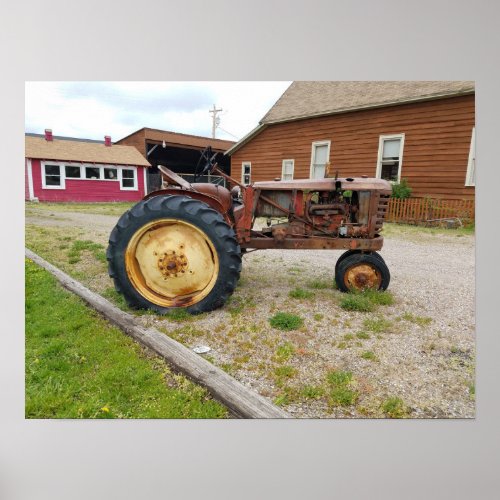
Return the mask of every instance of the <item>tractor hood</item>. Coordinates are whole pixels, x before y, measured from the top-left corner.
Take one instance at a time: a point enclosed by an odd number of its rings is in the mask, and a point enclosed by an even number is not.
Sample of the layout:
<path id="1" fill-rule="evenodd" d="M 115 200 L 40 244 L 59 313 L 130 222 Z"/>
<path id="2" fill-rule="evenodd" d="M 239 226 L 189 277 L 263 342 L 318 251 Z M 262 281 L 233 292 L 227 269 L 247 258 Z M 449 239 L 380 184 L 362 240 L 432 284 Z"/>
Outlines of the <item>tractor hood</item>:
<path id="1" fill-rule="evenodd" d="M 278 181 L 270 181 L 256 182 L 252 185 L 255 189 L 268 190 L 295 190 L 328 191 L 335 190 L 336 182 L 340 182 L 342 190 L 354 190 L 358 191 L 369 190 L 374 190 L 381 191 L 382 194 L 391 194 L 392 190 L 391 184 L 387 181 L 382 179 L 358 177 L 359 178 L 339 178 L 336 180 L 332 178 L 316 179 L 298 179 L 286 181 L 276 180 Z"/>

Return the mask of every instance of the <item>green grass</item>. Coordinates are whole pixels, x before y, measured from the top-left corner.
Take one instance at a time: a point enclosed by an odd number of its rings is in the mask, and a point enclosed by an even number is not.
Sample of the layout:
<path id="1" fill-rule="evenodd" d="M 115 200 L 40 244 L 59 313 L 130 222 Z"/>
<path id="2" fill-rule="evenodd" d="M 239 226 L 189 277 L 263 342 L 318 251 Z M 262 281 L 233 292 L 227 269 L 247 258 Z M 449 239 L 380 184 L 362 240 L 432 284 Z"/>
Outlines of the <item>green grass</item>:
<path id="1" fill-rule="evenodd" d="M 392 326 L 392 322 L 383 318 L 376 318 L 372 319 L 367 319 L 362 323 L 365 329 L 374 333 L 380 333 L 385 332 Z"/>
<path id="2" fill-rule="evenodd" d="M 369 339 L 370 337 L 371 336 L 367 333 L 363 331 L 361 331 L 356 333 L 356 337 L 359 339 Z"/>
<path id="3" fill-rule="evenodd" d="M 429 325 L 432 321 L 432 318 L 413 315 L 412 313 L 404 313 L 401 317 L 403 320 L 416 324 L 420 326 L 425 326 Z"/>
<path id="4" fill-rule="evenodd" d="M 385 415 L 390 418 L 404 418 L 410 413 L 404 402 L 401 398 L 397 397 L 391 397 L 386 400 L 382 404 L 381 408 Z"/>
<path id="5" fill-rule="evenodd" d="M 82 252 L 86 251 L 90 251 L 94 257 L 98 260 L 102 262 L 106 262 L 106 255 L 105 251 L 104 246 L 98 243 L 93 242 L 89 240 L 81 241 L 83 240 L 74 240 L 72 245 L 68 252 L 68 261 L 71 265 L 80 261 Z"/>
<path id="6" fill-rule="evenodd" d="M 121 215 L 135 204 L 131 202 L 118 202 L 98 203 L 94 202 L 90 203 L 51 203 L 43 202 L 39 203 L 27 202 L 25 206 L 26 213 L 41 212 L 55 213 L 60 212 L 76 212 L 107 215 Z"/>
<path id="7" fill-rule="evenodd" d="M 299 316 L 294 314 L 283 312 L 278 312 L 273 316 L 269 319 L 270 325 L 274 328 L 287 331 L 291 330 L 295 330 L 303 326 L 304 320 Z"/>
<path id="8" fill-rule="evenodd" d="M 335 371 L 337 370 L 328 372 L 326 378 L 328 386 L 328 404 L 331 406 L 349 406 L 355 404 L 359 396 L 359 393 L 353 389 L 353 377 L 351 372 L 341 371 Z"/>
<path id="9" fill-rule="evenodd" d="M 190 382 L 184 377 L 173 374 L 162 359 L 146 354 L 141 347 L 86 306 L 80 299 L 64 290 L 51 275 L 27 259 L 26 264 L 26 317 L 25 382 L 26 391 L 25 410 L 26 418 L 223 418 L 227 416 L 227 410 L 209 398 L 206 390 Z"/>
<path id="10" fill-rule="evenodd" d="M 346 310 L 350 311 L 367 312 L 371 312 L 375 310 L 375 306 L 373 302 L 367 297 L 362 294 L 347 293 L 343 296 L 340 301 L 340 307 Z"/>
<path id="11" fill-rule="evenodd" d="M 295 288 L 295 289 L 289 292 L 289 297 L 299 299 L 309 299 L 314 297 L 314 293 L 308 290 L 307 290 L 300 288 Z"/>
<path id="12" fill-rule="evenodd" d="M 372 361 L 377 361 L 378 359 L 374 352 L 370 351 L 366 351 L 361 354 L 361 358 Z"/>
<path id="13" fill-rule="evenodd" d="M 296 350 L 294 346 L 290 342 L 286 342 L 280 345 L 279 345 L 276 351 L 275 356 L 276 361 L 280 362 L 284 362 L 288 360 L 295 354 Z"/>
<path id="14" fill-rule="evenodd" d="M 328 280 L 314 279 L 316 280 L 311 280 L 305 285 L 309 288 L 318 290 L 325 289 L 331 289 L 335 288 L 333 280 Z"/>

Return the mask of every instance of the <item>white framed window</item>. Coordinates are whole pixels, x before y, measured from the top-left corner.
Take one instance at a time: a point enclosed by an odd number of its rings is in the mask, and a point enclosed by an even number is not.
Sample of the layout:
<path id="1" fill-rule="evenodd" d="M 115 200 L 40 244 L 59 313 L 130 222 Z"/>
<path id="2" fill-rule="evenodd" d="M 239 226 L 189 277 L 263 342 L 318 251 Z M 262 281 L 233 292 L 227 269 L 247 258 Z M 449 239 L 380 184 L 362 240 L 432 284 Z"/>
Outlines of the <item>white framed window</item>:
<path id="1" fill-rule="evenodd" d="M 281 175 L 282 180 L 293 180 L 294 174 L 294 159 L 288 159 L 282 161 L 282 177 Z"/>
<path id="2" fill-rule="evenodd" d="M 241 180 L 242 184 L 247 185 L 251 184 L 251 162 L 242 162 L 242 173 Z"/>
<path id="3" fill-rule="evenodd" d="M 321 179 L 325 177 L 326 173 L 327 164 L 329 163 L 330 153 L 331 141 L 316 141 L 312 143 L 311 163 L 310 170 L 310 179 Z"/>
<path id="4" fill-rule="evenodd" d="M 475 186 L 475 127 L 473 127 L 472 132 L 470 148 L 468 161 L 466 177 L 465 186 Z"/>
<path id="5" fill-rule="evenodd" d="M 65 178 L 68 179 L 81 179 L 82 177 L 82 169 L 81 165 L 66 165 L 64 166 L 65 174 Z"/>
<path id="6" fill-rule="evenodd" d="M 119 169 L 120 190 L 137 190 L 137 168 L 127 168 L 123 167 Z"/>
<path id="7" fill-rule="evenodd" d="M 395 134 L 393 135 L 382 135 L 379 139 L 379 146 L 376 173 L 376 177 L 390 181 L 399 183 L 401 178 L 401 172 L 403 156 L 404 140 L 404 134 Z"/>
<path id="8" fill-rule="evenodd" d="M 42 168 L 42 189 L 65 189 L 65 176 L 62 164 L 57 162 L 42 162 L 41 166 Z"/>

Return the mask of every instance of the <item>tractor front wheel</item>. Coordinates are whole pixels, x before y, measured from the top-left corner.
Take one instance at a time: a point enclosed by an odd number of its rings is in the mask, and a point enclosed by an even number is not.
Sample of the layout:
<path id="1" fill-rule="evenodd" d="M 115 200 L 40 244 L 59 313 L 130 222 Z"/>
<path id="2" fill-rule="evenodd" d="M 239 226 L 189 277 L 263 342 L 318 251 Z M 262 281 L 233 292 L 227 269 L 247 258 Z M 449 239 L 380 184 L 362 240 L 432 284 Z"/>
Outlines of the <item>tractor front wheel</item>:
<path id="1" fill-rule="evenodd" d="M 339 289 L 344 292 L 355 291 L 362 291 L 367 289 L 384 290 L 388 287 L 390 280 L 390 273 L 387 266 L 381 257 L 370 254 L 354 253 L 342 260 L 338 267 L 336 278 L 336 282 Z"/>
<path id="2" fill-rule="evenodd" d="M 163 314 L 174 308 L 183 308 L 193 314 L 209 311 L 221 306 L 234 291 L 241 269 L 241 252 L 233 230 L 223 219 L 221 215 L 203 202 L 184 196 L 157 196 L 140 202 L 122 215 L 110 236 L 107 256 L 109 267 L 109 275 L 113 278 L 116 290 L 123 294 L 130 306 L 138 308 L 147 308 Z"/>

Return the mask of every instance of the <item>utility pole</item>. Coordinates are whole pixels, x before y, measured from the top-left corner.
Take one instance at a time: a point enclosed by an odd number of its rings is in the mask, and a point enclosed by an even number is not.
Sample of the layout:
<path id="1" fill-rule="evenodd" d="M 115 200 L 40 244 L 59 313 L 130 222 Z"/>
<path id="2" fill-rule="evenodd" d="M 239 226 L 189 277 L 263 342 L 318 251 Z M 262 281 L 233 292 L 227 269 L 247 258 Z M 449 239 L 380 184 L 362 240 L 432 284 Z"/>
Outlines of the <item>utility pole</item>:
<path id="1" fill-rule="evenodd" d="M 224 110 L 220 109 L 216 109 L 216 107 L 214 103 L 213 108 L 214 109 L 209 110 L 209 113 L 212 114 L 212 138 L 215 138 L 215 131 L 220 122 L 220 118 L 216 115 Z"/>

